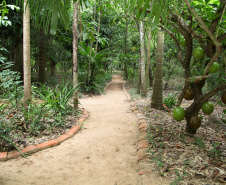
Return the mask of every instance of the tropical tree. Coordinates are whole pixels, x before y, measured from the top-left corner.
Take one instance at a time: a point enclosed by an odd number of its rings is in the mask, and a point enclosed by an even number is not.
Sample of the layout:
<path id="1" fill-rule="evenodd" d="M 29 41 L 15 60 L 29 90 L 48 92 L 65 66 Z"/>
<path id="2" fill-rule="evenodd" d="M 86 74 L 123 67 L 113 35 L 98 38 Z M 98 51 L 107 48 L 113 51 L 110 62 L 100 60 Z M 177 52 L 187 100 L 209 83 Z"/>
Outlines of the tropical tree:
<path id="1" fill-rule="evenodd" d="M 156 108 L 161 109 L 163 105 L 163 67 L 164 49 L 164 31 L 163 33 L 160 29 L 158 32 L 157 55 L 156 64 L 156 67 L 154 79 L 153 91 L 152 98 L 151 106 L 152 108 Z"/>
<path id="2" fill-rule="evenodd" d="M 77 56 L 78 46 L 78 32 L 77 28 L 78 20 L 78 1 L 74 2 L 73 3 L 73 88 L 77 88 L 76 87 L 78 84 L 78 60 Z M 78 108 L 78 90 L 75 90 L 73 94 L 73 101 L 74 109 L 77 110 Z"/>
<path id="3" fill-rule="evenodd" d="M 29 102 L 30 100 L 31 102 L 31 73 L 30 54 L 30 11 L 29 4 L 28 0 L 25 0 L 24 3 L 23 23 L 23 56 L 24 82 L 24 93 L 23 104 L 25 109 L 27 109 Z"/>
<path id="4" fill-rule="evenodd" d="M 226 23 L 223 18 L 225 10 L 225 1 L 221 0 L 208 0 L 204 1 L 198 0 L 191 3 L 187 0 L 179 1 L 172 1 L 170 0 L 166 1 L 152 1 L 154 7 L 150 10 L 144 6 L 144 1 L 139 3 L 139 7 L 143 8 L 141 12 L 137 12 L 141 17 L 143 12 L 147 13 L 152 16 L 155 12 L 154 25 L 155 27 L 158 22 L 160 16 L 161 18 L 162 28 L 172 37 L 178 48 L 178 57 L 181 64 L 184 69 L 185 84 L 181 94 L 178 100 L 178 106 L 179 106 L 188 88 L 191 87 L 192 91 L 194 94 L 194 101 L 186 110 L 185 117 L 187 122 L 186 131 L 195 134 L 197 129 L 190 128 L 190 121 L 193 116 L 197 116 L 203 104 L 216 94 L 226 88 L 225 78 L 219 78 L 219 82 L 208 92 L 204 94 L 203 88 L 209 78 L 214 74 L 210 74 L 210 69 L 215 62 L 224 67 L 221 56 L 224 52 L 222 45 L 226 37 L 224 28 Z M 196 47 L 200 46 L 202 48 L 206 57 L 197 57 L 197 56 L 192 57 Z M 182 35 L 186 42 L 185 49 L 181 48 L 180 43 L 180 35 L 178 38 L 178 32 Z M 194 69 L 199 72 L 197 74 L 191 73 Z M 196 57 L 195 62 L 191 61 Z"/>
<path id="5" fill-rule="evenodd" d="M 141 51 L 140 56 L 140 65 L 141 81 L 141 92 L 142 96 L 146 96 L 147 91 L 146 86 L 146 82 L 145 67 L 145 57 L 144 42 L 144 26 L 143 21 L 140 21 L 139 31 L 140 35 L 140 53 Z"/>

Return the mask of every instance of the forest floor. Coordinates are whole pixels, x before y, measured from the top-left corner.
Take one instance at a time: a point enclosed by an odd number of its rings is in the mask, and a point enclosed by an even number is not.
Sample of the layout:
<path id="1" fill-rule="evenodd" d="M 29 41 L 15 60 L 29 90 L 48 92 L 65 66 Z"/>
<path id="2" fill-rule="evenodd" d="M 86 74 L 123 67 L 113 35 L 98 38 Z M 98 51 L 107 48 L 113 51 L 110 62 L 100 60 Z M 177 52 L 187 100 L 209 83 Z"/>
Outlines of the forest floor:
<path id="1" fill-rule="evenodd" d="M 223 118 L 225 122 L 225 114 L 222 113 L 225 108 L 225 106 L 218 105 L 216 100 L 212 99 L 212 103 L 214 104 L 214 112 L 210 115 L 204 115 L 201 110 L 199 114 L 202 120 L 202 123 L 196 134 L 192 135 L 185 132 L 186 122 L 185 120 L 178 122 L 174 120 L 170 109 L 158 110 L 151 108 L 151 93 L 146 98 L 136 97 L 133 100 L 134 104 L 133 109 L 135 113 L 142 113 L 146 118 L 148 126 L 148 146 L 149 146 L 147 162 L 150 162 L 150 170 L 160 176 L 175 179 L 170 183 L 173 185 L 177 184 L 196 185 L 209 185 L 226 184 L 226 125 L 222 120 Z M 181 106 L 185 109 L 191 105 L 192 101 L 183 100 Z M 176 91 L 168 90 L 164 90 L 164 97 L 167 97 L 168 95 L 177 93 Z"/>
<path id="2" fill-rule="evenodd" d="M 47 184 L 52 185 L 62 184 L 69 185 L 142 185 L 185 184 L 190 185 L 211 184 L 224 184 L 226 179 L 225 172 L 226 141 L 225 126 L 218 123 L 209 116 L 202 115 L 203 124 L 194 137 L 184 133 L 185 121 L 179 122 L 175 122 L 172 118 L 172 113 L 162 110 L 157 110 L 150 108 L 150 98 L 135 98 L 132 103 L 128 101 L 128 97 L 123 89 L 124 80 L 118 76 L 113 76 L 113 81 L 106 87 L 106 94 L 99 96 L 84 96 L 79 100 L 81 104 L 80 108 L 86 109 L 89 113 L 89 117 L 84 123 L 81 130 L 73 137 L 57 146 L 33 154 L 26 158 L 18 158 L 3 162 L 1 162 L 0 181 L 0 185 L 16 185 L 20 184 L 39 185 Z M 144 114 L 148 124 L 148 156 L 146 160 L 152 173 L 148 174 L 151 183 L 146 183 L 138 174 L 139 170 L 137 159 L 137 142 L 139 135 L 136 114 Z M 60 132 L 59 133 L 27 141 L 28 145 L 32 140 L 35 144 L 44 141 L 48 138 L 52 139 L 59 136 Z M 223 108 L 218 106 L 214 109 L 214 114 L 221 115 Z M 189 106 L 190 102 L 184 100 L 181 106 L 185 107 Z M 165 96 L 171 92 L 165 91 Z"/>
<path id="3" fill-rule="evenodd" d="M 113 76 L 113 81 L 107 87 L 106 94 L 99 96 L 95 96 L 91 97 L 85 96 L 79 100 L 82 107 L 86 109 L 89 113 L 89 117 L 84 123 L 81 130 L 72 138 L 60 144 L 60 145 L 37 152 L 26 158 L 18 158 L 9 160 L 1 163 L 0 180 L 0 185 L 16 185 L 20 184 L 35 185 L 63 185 L 61 184 L 70 185 L 142 185 L 143 183 L 138 174 L 137 154 L 136 145 L 139 132 L 136 122 L 137 118 L 130 109 L 131 102 L 127 102 L 127 96 L 123 88 L 124 81 L 118 76 Z M 160 179 L 154 179 L 153 185 L 157 185 Z"/>

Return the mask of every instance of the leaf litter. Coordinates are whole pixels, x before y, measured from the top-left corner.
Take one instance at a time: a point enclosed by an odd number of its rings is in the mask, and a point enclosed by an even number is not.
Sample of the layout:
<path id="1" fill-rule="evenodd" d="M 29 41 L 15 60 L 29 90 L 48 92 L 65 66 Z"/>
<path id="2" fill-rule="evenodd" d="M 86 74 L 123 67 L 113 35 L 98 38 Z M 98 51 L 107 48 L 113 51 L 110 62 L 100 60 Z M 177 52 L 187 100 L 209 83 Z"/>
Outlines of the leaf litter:
<path id="1" fill-rule="evenodd" d="M 201 185 L 214 184 L 214 185 L 226 183 L 226 173 L 225 175 L 226 165 L 225 161 L 226 157 L 226 132 L 225 125 L 220 125 L 213 121 L 210 116 L 206 116 L 200 111 L 202 119 L 202 124 L 195 135 L 185 133 L 186 121 L 184 120 L 180 122 L 175 121 L 172 116 L 172 112 L 166 110 L 157 110 L 150 107 L 151 103 L 151 100 L 147 98 L 135 98 L 135 111 L 143 114 L 146 118 L 148 125 L 148 141 L 149 145 L 148 156 L 148 160 L 150 163 L 150 169 L 154 164 L 154 169 L 151 171 L 157 171 L 162 176 L 167 177 L 172 179 L 172 184 Z M 222 107 L 218 106 L 214 112 L 215 116 L 222 115 Z M 183 101 L 181 105 L 185 108 L 190 105 L 190 101 Z"/>

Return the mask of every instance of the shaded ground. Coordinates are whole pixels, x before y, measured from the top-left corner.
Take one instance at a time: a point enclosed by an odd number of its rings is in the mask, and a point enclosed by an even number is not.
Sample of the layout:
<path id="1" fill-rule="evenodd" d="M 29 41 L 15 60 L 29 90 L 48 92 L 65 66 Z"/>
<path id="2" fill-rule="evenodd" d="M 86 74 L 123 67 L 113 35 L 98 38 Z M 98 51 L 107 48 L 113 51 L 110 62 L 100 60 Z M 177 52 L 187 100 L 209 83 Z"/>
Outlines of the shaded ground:
<path id="1" fill-rule="evenodd" d="M 147 162 L 150 164 L 150 170 L 154 173 L 165 177 L 172 178 L 171 182 L 175 184 L 200 185 L 201 184 L 205 185 L 209 184 L 214 185 L 226 183 L 226 133 L 225 124 L 219 121 L 219 115 L 222 115 L 225 108 L 218 105 L 214 101 L 215 109 L 211 116 L 203 114 L 200 110 L 200 115 L 202 119 L 202 126 L 197 130 L 197 134 L 193 135 L 185 133 L 186 121 L 184 120 L 180 122 L 175 121 L 172 116 L 172 113 L 162 110 L 157 110 L 150 107 L 151 102 L 151 98 L 136 98 L 135 101 L 136 108 L 134 108 L 134 112 L 142 113 L 146 118 L 147 122 L 149 125 L 148 132 L 149 130 L 148 140 L 149 146 Z M 192 102 L 183 100 L 182 105 L 183 109 L 189 107 Z M 164 95 L 167 96 L 169 92 Z"/>
<path id="2" fill-rule="evenodd" d="M 136 123 L 136 118 L 129 108 L 130 103 L 126 101 L 127 97 L 122 89 L 123 85 L 122 79 L 117 76 L 113 76 L 113 82 L 108 86 L 106 95 L 81 99 L 80 101 L 82 105 L 90 114 L 88 120 L 84 123 L 82 131 L 77 134 L 72 138 L 55 147 L 44 150 L 31 155 L 27 159 L 21 158 L 10 160 L 5 162 L 1 162 L 0 181 L 0 185 L 16 185 L 20 184 L 39 185 L 60 185 L 64 184 L 83 185 L 140 185 L 137 170 L 137 162 L 136 141 L 138 134 L 138 129 Z"/>

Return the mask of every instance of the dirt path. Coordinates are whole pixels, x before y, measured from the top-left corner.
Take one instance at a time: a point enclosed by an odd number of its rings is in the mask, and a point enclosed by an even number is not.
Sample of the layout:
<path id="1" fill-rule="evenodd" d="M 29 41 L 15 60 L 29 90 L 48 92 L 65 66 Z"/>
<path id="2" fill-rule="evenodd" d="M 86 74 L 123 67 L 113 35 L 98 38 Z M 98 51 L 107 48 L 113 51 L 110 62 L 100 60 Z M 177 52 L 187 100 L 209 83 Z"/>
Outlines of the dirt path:
<path id="1" fill-rule="evenodd" d="M 19 158 L 0 163 L 0 185 L 87 185 L 140 185 L 137 170 L 137 161 L 136 142 L 138 135 L 138 126 L 133 122 L 136 122 L 136 117 L 130 110 L 126 95 L 122 88 L 124 83 L 119 76 L 113 76 L 113 82 L 108 86 L 106 95 L 79 100 L 85 109 L 89 112 L 90 116 L 84 124 L 84 129 L 72 138 L 55 147 L 44 150 L 36 153 L 27 158 Z"/>

